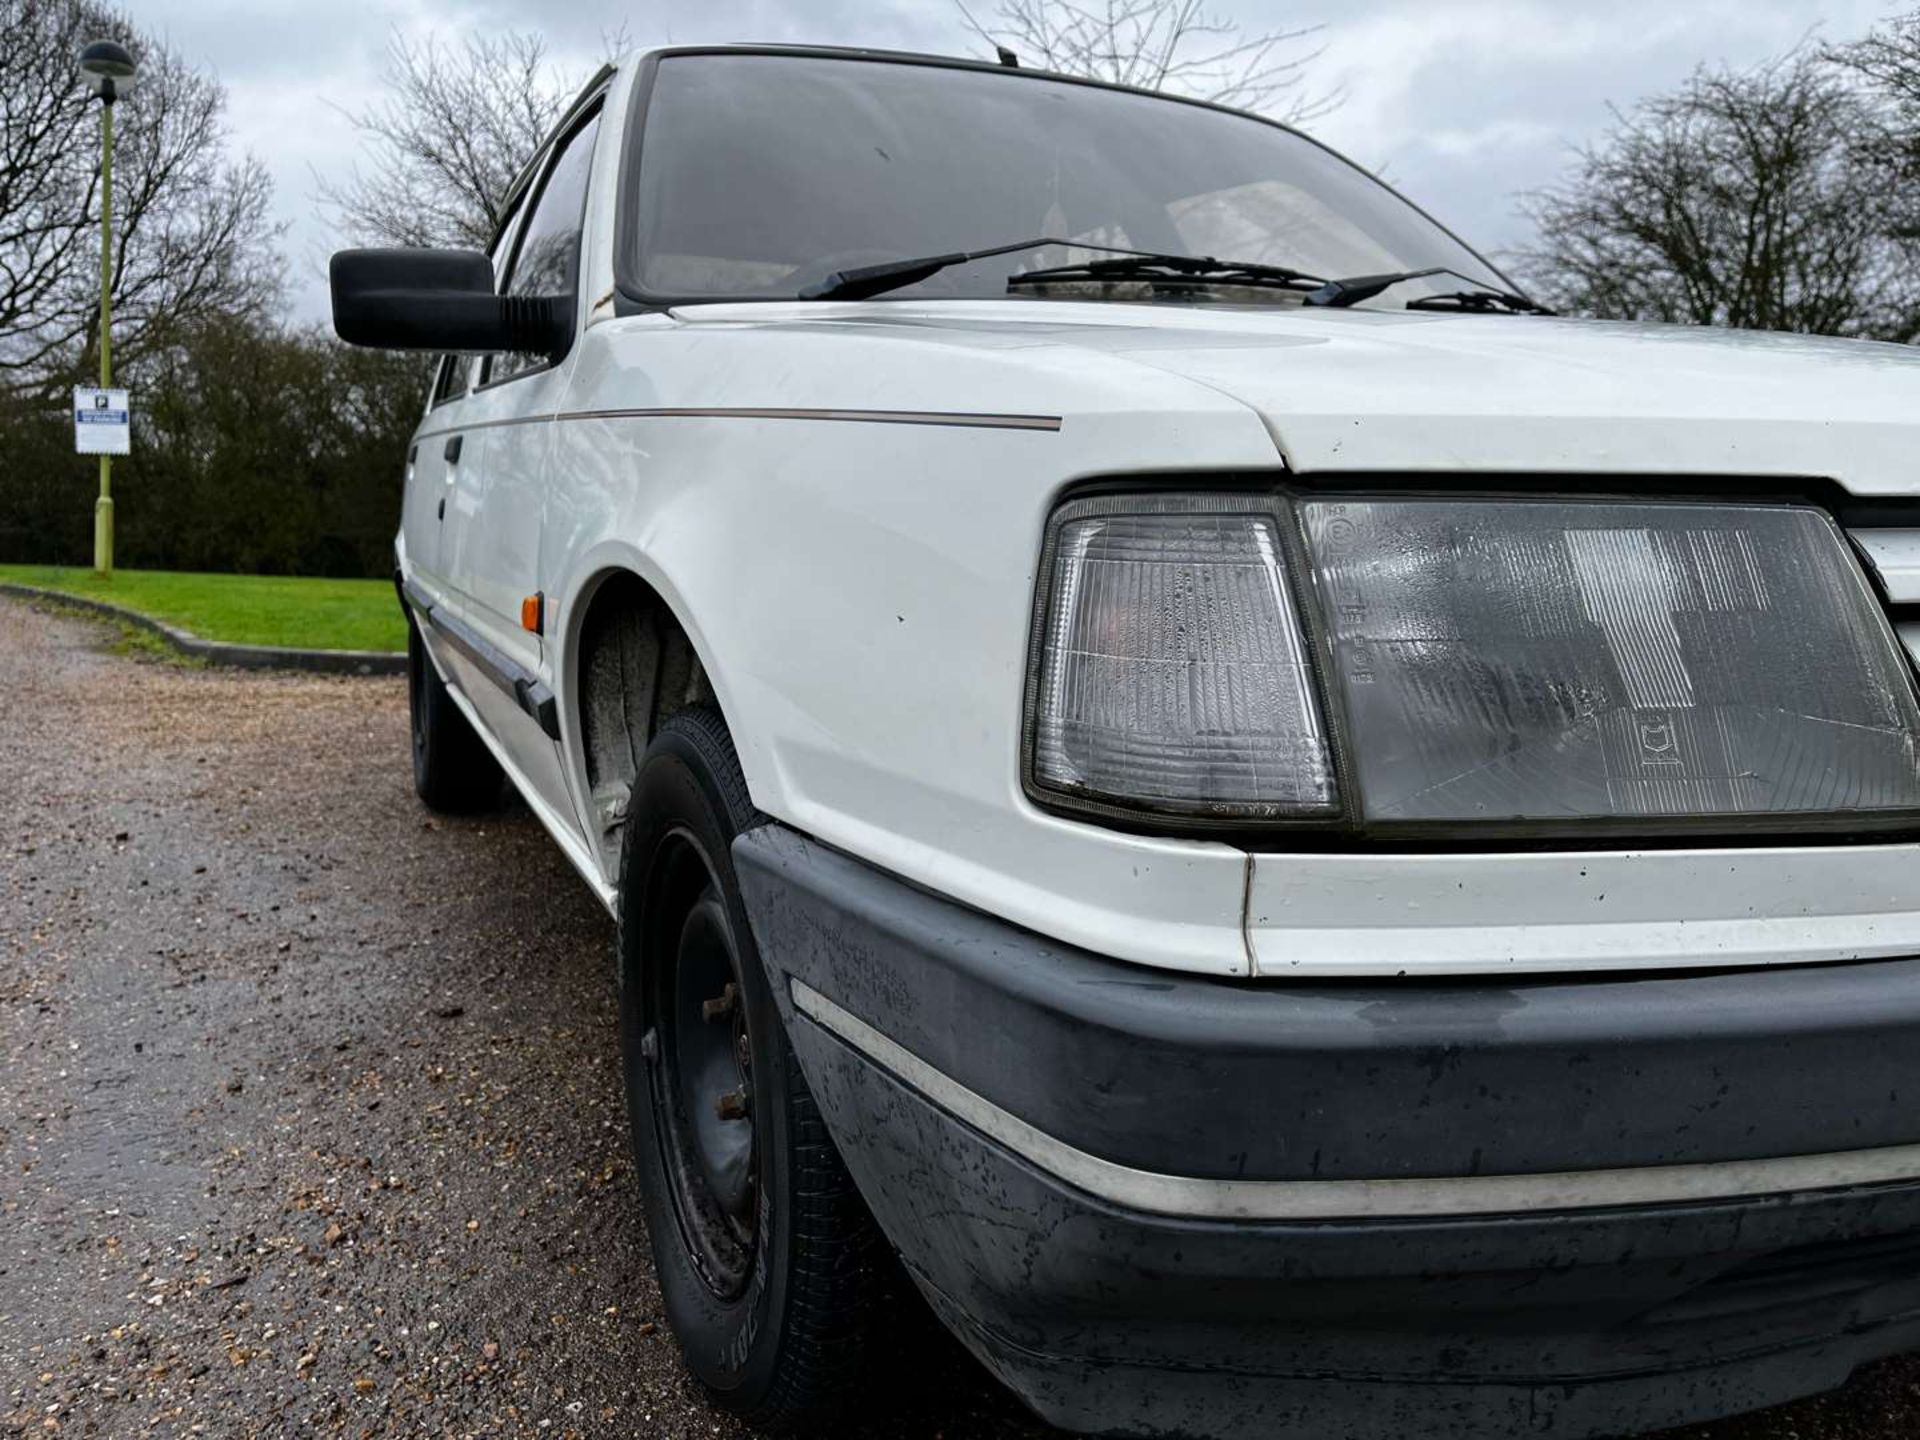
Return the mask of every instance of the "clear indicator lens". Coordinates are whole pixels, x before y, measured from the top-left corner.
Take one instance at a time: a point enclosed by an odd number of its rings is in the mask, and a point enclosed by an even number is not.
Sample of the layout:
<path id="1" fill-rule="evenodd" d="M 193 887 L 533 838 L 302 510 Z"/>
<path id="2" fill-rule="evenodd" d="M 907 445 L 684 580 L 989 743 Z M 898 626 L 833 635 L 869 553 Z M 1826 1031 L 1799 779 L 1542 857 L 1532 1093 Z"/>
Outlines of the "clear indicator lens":
<path id="1" fill-rule="evenodd" d="M 1269 503 L 1242 496 L 1197 496 L 1077 502 L 1061 512 L 1039 680 L 1034 745 L 1034 777 L 1047 788 L 1109 803 L 1201 816 L 1266 818 L 1330 812 L 1336 801 L 1335 785 L 1302 634 L 1287 580 L 1277 518 Z"/>
<path id="2" fill-rule="evenodd" d="M 1310 501 L 1301 506 L 1365 819 L 1376 822 L 1575 821 L 1612 818 L 1773 817 L 1920 810 L 1916 709 L 1909 668 L 1841 535 L 1825 515 L 1799 507 L 1474 500 Z"/>

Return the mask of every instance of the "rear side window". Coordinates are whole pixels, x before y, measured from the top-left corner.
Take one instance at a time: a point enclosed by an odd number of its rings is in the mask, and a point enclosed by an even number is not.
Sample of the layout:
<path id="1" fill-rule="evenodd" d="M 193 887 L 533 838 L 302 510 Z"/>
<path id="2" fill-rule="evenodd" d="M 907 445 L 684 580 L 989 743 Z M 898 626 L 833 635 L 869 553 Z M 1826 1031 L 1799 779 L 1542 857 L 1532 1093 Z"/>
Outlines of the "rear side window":
<path id="1" fill-rule="evenodd" d="M 562 143 L 522 228 L 514 258 L 501 292 L 511 296 L 573 295 L 577 293 L 581 241 L 592 156 L 600 117 L 596 111 Z M 504 354 L 493 358 L 489 377 L 498 381 L 546 365 L 546 360 L 536 355 Z"/>
<path id="2" fill-rule="evenodd" d="M 464 394 L 466 390 L 470 356 L 451 353 L 440 355 L 436 368 L 436 378 L 430 403 L 435 406 Z"/>

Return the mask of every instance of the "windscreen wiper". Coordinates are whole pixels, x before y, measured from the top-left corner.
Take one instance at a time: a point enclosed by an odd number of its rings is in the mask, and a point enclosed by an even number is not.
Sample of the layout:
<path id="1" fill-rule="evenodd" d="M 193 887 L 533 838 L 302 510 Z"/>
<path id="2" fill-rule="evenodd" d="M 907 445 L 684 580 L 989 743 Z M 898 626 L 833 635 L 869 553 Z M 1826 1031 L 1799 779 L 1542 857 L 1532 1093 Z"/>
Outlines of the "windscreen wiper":
<path id="1" fill-rule="evenodd" d="M 1038 237 L 995 247 L 910 258 L 835 271 L 797 292 L 802 300 L 853 300 L 873 297 L 924 280 L 944 269 L 967 262 L 1053 245 L 1123 256 L 1153 258 L 1150 252 L 1054 237 Z"/>
<path id="2" fill-rule="evenodd" d="M 1212 257 L 1165 254 L 1057 237 L 1040 237 L 1001 246 L 906 259 L 836 271 L 800 291 L 798 297 L 807 300 L 865 299 L 913 284 L 953 265 L 1053 245 L 1105 254 L 1116 258 L 1019 273 L 1008 278 L 1009 287 L 1081 280 L 1165 280 L 1196 284 L 1233 284 L 1314 287 L 1331 283 L 1318 276 L 1279 266 L 1219 260 Z"/>
<path id="3" fill-rule="evenodd" d="M 1124 258 L 1091 261 L 1073 265 L 1018 273 L 1007 278 L 1009 288 L 1081 281 L 1137 281 L 1170 283 L 1176 285 L 1232 285 L 1312 289 L 1330 284 L 1322 277 L 1286 267 L 1249 262 L 1219 260 L 1215 257 L 1133 253 Z"/>
<path id="4" fill-rule="evenodd" d="M 1502 290 L 1472 289 L 1422 296 L 1408 302 L 1406 309 L 1472 313 L 1510 313 L 1552 315 L 1556 312 L 1524 296 Z"/>
<path id="5" fill-rule="evenodd" d="M 1350 277 L 1328 281 L 1305 297 L 1304 303 L 1310 306 L 1344 308 L 1374 297 L 1399 284 L 1440 275 L 1452 275 L 1478 283 L 1477 278 L 1445 267 L 1431 267 L 1425 269 Z M 1527 297 L 1515 292 L 1486 288 L 1471 293 L 1498 297 L 1513 310 L 1528 313 L 1550 313 Z M 1419 307 L 1421 302 L 1417 300 L 1411 306 Z"/>

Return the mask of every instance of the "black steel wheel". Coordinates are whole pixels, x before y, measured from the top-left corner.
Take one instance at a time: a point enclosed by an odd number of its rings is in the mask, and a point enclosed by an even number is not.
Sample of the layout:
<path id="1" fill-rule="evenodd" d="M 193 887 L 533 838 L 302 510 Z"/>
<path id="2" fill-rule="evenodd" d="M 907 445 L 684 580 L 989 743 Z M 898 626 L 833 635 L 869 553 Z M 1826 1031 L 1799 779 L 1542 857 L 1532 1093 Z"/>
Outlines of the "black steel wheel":
<path id="1" fill-rule="evenodd" d="M 716 712 L 696 707 L 668 719 L 648 746 L 632 790 L 622 850 L 619 947 L 623 1056 L 636 1165 L 666 1316 L 691 1368 L 720 1405 L 763 1429 L 790 1431 L 816 1427 L 838 1412 L 860 1382 L 872 1340 L 897 1300 L 893 1261 L 826 1131 L 789 1042 L 753 937 L 732 864 L 731 841 L 765 820 L 753 807 L 728 733 Z"/>
<path id="2" fill-rule="evenodd" d="M 761 1187 L 751 1094 L 752 1044 L 742 1000 L 739 957 L 712 864 L 691 834 L 678 829 L 663 845 L 648 909 L 658 927 L 648 940 L 648 953 L 660 958 L 640 978 L 648 988 L 656 1071 L 648 1096 L 656 1132 L 667 1141 L 662 1159 L 683 1244 L 716 1296 L 729 1299 L 743 1293 L 751 1272 Z"/>

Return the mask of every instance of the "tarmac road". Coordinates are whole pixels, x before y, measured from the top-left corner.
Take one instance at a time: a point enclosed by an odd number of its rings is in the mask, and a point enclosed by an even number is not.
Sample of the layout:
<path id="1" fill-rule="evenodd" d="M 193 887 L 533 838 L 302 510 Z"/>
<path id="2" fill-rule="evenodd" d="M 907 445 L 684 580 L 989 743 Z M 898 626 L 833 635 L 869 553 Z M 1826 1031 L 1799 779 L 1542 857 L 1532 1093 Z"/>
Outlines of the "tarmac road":
<path id="1" fill-rule="evenodd" d="M 701 1399 L 665 1333 L 626 1156 L 610 964 L 611 925 L 524 808 L 462 822 L 430 818 L 411 795 L 402 682 L 193 670 L 103 653 L 95 625 L 0 599 L 0 1248 L 0 1435 L 744 1437 Z M 907 1374 L 890 1375 L 847 1440 L 993 1440 L 1050 1435 L 952 1347 L 932 1345 Z M 1865 1370 L 1840 1393 L 1686 1434 L 1696 1440 L 1853 1440 L 1920 1435 L 1920 1359 Z"/>

